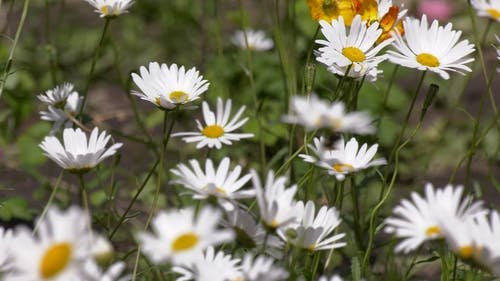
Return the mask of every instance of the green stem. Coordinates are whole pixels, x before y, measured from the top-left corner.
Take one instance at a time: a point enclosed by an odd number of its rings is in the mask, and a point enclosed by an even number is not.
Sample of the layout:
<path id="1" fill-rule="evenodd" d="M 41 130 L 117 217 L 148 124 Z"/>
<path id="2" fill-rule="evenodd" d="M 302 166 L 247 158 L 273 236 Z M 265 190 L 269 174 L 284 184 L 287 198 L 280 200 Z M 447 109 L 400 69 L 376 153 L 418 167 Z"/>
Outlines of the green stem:
<path id="1" fill-rule="evenodd" d="M 42 221 L 46 214 L 50 206 L 51 206 L 57 192 L 64 173 L 64 169 L 63 171 L 62 169 L 56 181 L 55 185 L 52 190 L 48 200 L 45 206 L 41 215 L 38 219 L 36 224 L 32 232 L 32 234 L 35 234 L 37 231 L 39 227 L 39 223 Z"/>
<path id="2" fill-rule="evenodd" d="M 16 33 L 14 41 L 9 53 L 9 56 L 5 65 L 4 72 L 1 80 L 0 81 L 0 99 L 1 99 L 5 85 L 6 85 L 7 78 L 9 75 L 10 69 L 12 65 L 13 59 L 18 42 L 22 31 L 27 14 L 30 2 L 30 0 L 25 0 L 21 16 L 18 27 Z"/>
<path id="3" fill-rule="evenodd" d="M 396 75 L 399 68 L 399 65 L 395 65 L 389 81 L 389 83 L 383 95 L 382 111 L 385 111 L 387 106 L 389 94 L 391 92 L 394 80 L 395 80 Z M 378 128 L 380 125 L 380 120 L 378 123 Z"/>
<path id="4" fill-rule="evenodd" d="M 80 184 L 81 199 L 81 203 L 85 211 L 89 214 L 90 214 L 89 204 L 88 202 L 87 191 L 85 186 L 85 182 L 83 177 L 83 173 L 78 173 L 78 176 Z"/>
<path id="5" fill-rule="evenodd" d="M 313 260 L 313 268 L 311 278 L 311 280 L 315 280 L 315 278 L 319 265 L 321 254 L 321 252 L 317 251 L 319 252 L 315 253 L 315 256 Z"/>
<path id="6" fill-rule="evenodd" d="M 82 114 L 87 100 L 89 87 L 92 80 L 97 60 L 99 56 L 100 50 L 103 44 L 105 37 L 107 31 L 110 23 L 110 18 L 106 17 L 105 22 L 99 42 L 94 53 L 93 59 L 92 60 L 91 65 L 85 86 L 85 87 L 82 93 L 83 95 L 83 99 L 82 104 L 80 110 L 78 114 L 81 117 Z"/>
<path id="7" fill-rule="evenodd" d="M 377 204 L 373 209 L 370 215 L 369 224 L 369 239 L 367 248 L 365 252 L 361 269 L 361 272 L 365 272 L 366 265 L 370 256 L 373 245 L 375 232 L 374 226 L 375 218 L 377 215 L 378 211 L 386 201 L 391 193 L 395 183 L 398 174 L 399 166 L 399 154 L 402 149 L 409 143 L 410 143 L 413 138 L 419 130 L 422 123 L 421 119 L 408 138 L 396 149 L 395 154 L 395 166 L 394 170 L 389 187 Z"/>
<path id="8" fill-rule="evenodd" d="M 347 79 L 349 71 L 351 70 L 352 66 L 352 64 L 348 66 L 345 73 L 340 79 L 338 83 L 335 91 L 333 96 L 333 100 L 337 99 L 339 96 L 340 92 L 341 92 L 346 79 Z M 344 102 L 346 102 L 345 100 Z"/>
<path id="9" fill-rule="evenodd" d="M 357 190 L 356 189 L 355 178 L 353 175 L 350 180 L 351 195 L 354 220 L 354 229 L 356 241 L 358 245 L 358 249 L 362 249 L 362 243 L 360 225 L 359 201 L 358 198 Z"/>

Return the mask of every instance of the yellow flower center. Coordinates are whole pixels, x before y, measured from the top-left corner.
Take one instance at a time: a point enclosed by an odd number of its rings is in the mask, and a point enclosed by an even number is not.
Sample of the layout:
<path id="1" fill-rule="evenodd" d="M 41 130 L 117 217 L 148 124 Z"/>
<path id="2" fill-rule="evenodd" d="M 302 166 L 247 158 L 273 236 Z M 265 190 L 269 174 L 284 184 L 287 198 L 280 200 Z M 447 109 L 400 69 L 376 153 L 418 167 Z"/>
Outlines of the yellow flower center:
<path id="1" fill-rule="evenodd" d="M 432 237 L 430 236 L 436 236 L 441 235 L 441 232 L 439 227 L 435 225 L 430 227 L 425 231 L 426 236 Z"/>
<path id="2" fill-rule="evenodd" d="M 274 220 L 268 225 L 273 228 L 274 228 L 278 227 L 279 223 L 276 219 L 272 219 Z"/>
<path id="3" fill-rule="evenodd" d="M 440 64 L 439 60 L 433 55 L 432 54 L 424 53 L 420 53 L 416 58 L 417 62 L 425 66 L 432 67 L 438 67 Z"/>
<path id="4" fill-rule="evenodd" d="M 458 251 L 459 256 L 463 258 L 468 259 L 472 257 L 474 248 L 472 246 L 468 245 L 468 246 L 461 247 Z"/>
<path id="5" fill-rule="evenodd" d="M 362 62 L 366 59 L 365 55 L 359 48 L 355 47 L 347 47 L 342 50 L 342 54 L 350 60 L 350 61 L 355 62 Z"/>
<path id="6" fill-rule="evenodd" d="M 332 166 L 333 169 L 338 172 L 343 172 L 348 171 L 354 169 L 354 167 L 352 165 L 348 164 L 336 164 Z"/>
<path id="7" fill-rule="evenodd" d="M 179 103 L 187 101 L 189 99 L 189 95 L 186 93 L 182 91 L 174 91 L 170 93 L 169 98 L 171 100 L 175 103 Z"/>
<path id="8" fill-rule="evenodd" d="M 307 248 L 307 250 L 314 251 L 315 250 L 317 245 L 315 244 L 311 244 L 313 245 L 309 245 Z"/>
<path id="9" fill-rule="evenodd" d="M 218 138 L 225 134 L 223 128 L 217 125 L 210 125 L 203 128 L 202 133 L 204 135 L 209 138 Z"/>
<path id="10" fill-rule="evenodd" d="M 496 9 L 487 9 L 486 11 L 491 17 L 495 19 L 499 19 L 500 17 L 500 11 Z"/>
<path id="11" fill-rule="evenodd" d="M 51 278 L 57 275 L 62 271 L 63 271 L 68 264 L 71 258 L 72 254 L 72 246 L 68 243 L 59 243 L 50 247 L 45 253 L 42 258 L 40 266 L 40 273 L 43 278 Z"/>
<path id="12" fill-rule="evenodd" d="M 161 106 L 161 101 L 160 97 L 156 97 L 155 99 L 155 103 L 159 106 Z"/>
<path id="13" fill-rule="evenodd" d="M 202 189 L 207 190 L 213 190 L 217 193 L 219 193 L 223 195 L 227 196 L 227 194 L 225 190 L 219 187 L 218 187 L 211 183 L 210 183 Z M 211 188 L 208 187 L 213 187 Z"/>
<path id="14" fill-rule="evenodd" d="M 100 10 L 104 15 L 108 15 L 108 7 L 106 6 L 102 6 L 100 9 Z"/>
<path id="15" fill-rule="evenodd" d="M 184 234 L 183 234 L 178 237 L 173 241 L 171 246 L 173 251 L 175 252 L 179 252 L 188 250 L 193 248 L 197 244 L 199 239 L 197 235 L 195 233 L 189 232 Z"/>

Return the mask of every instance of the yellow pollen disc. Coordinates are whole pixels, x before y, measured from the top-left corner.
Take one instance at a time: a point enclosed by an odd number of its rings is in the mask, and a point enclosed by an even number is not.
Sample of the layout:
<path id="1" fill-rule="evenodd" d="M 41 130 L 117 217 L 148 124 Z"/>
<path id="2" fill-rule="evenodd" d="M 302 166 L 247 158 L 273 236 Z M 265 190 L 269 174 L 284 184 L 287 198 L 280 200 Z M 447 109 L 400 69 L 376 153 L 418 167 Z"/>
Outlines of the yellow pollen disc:
<path id="1" fill-rule="evenodd" d="M 46 251 L 41 260 L 40 269 L 40 273 L 43 278 L 51 278 L 57 275 L 62 271 L 63 271 L 68 264 L 71 258 L 72 252 L 72 246 L 68 243 L 59 243 L 52 246 Z"/>
<path id="2" fill-rule="evenodd" d="M 499 19 L 500 17 L 500 11 L 495 9 L 487 9 L 486 11 L 491 17 L 495 19 Z"/>
<path id="3" fill-rule="evenodd" d="M 465 246 L 460 248 L 458 252 L 459 255 L 463 258 L 467 259 L 472 257 L 474 248 L 473 247 L 469 245 L 470 246 Z"/>
<path id="4" fill-rule="evenodd" d="M 160 97 L 156 97 L 155 99 L 155 103 L 159 106 L 161 106 L 161 101 Z"/>
<path id="5" fill-rule="evenodd" d="M 181 235 L 175 239 L 172 243 L 171 247 L 174 252 L 179 252 L 191 249 L 198 243 L 198 236 L 194 233 L 190 232 Z"/>
<path id="6" fill-rule="evenodd" d="M 362 62 L 366 59 L 365 55 L 359 48 L 355 47 L 347 47 L 342 50 L 342 54 L 350 60 L 350 61 L 355 62 Z"/>
<path id="7" fill-rule="evenodd" d="M 439 227 L 434 225 L 434 226 L 429 227 L 425 232 L 426 236 L 433 236 L 440 235 L 441 233 L 440 229 L 439 228 Z"/>
<path id="8" fill-rule="evenodd" d="M 352 165 L 348 164 L 336 164 L 332 166 L 333 169 L 338 172 L 343 172 L 348 171 L 354 169 L 354 167 Z"/>
<path id="9" fill-rule="evenodd" d="M 225 134 L 223 128 L 217 125 L 210 125 L 203 128 L 202 133 L 204 135 L 209 138 L 218 138 Z"/>
<path id="10" fill-rule="evenodd" d="M 101 12 L 105 15 L 109 14 L 108 13 L 108 7 L 106 6 L 102 6 L 100 9 Z"/>
<path id="11" fill-rule="evenodd" d="M 270 224 L 269 226 L 273 228 L 276 228 L 279 224 L 279 223 L 275 218 Z"/>
<path id="12" fill-rule="evenodd" d="M 182 91 L 174 91 L 170 93 L 169 98 L 171 100 L 176 103 L 184 102 L 188 100 L 189 99 L 189 95 L 186 93 Z"/>
<path id="13" fill-rule="evenodd" d="M 219 187 L 216 187 L 214 188 L 215 192 L 219 193 L 223 195 L 227 195 L 226 191 Z M 207 186 L 202 189 L 206 190 L 209 190 L 209 187 Z M 213 184 L 208 184 L 211 185 Z"/>
<path id="14" fill-rule="evenodd" d="M 311 251 L 315 250 L 317 245 L 316 244 L 311 244 L 313 245 L 310 245 L 306 248 Z"/>
<path id="15" fill-rule="evenodd" d="M 439 60 L 434 55 L 426 53 L 421 53 L 423 54 L 419 54 L 416 58 L 416 61 L 421 64 L 425 66 L 432 67 L 438 67 L 440 64 Z"/>

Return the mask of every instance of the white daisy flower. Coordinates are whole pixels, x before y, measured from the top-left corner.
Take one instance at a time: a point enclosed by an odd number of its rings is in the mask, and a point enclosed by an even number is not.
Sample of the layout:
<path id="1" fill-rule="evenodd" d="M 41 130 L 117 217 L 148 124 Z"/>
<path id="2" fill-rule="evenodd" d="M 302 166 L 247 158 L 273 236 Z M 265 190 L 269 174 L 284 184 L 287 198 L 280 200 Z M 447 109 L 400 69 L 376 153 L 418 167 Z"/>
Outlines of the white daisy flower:
<path id="1" fill-rule="evenodd" d="M 125 268 L 125 262 L 117 262 L 111 265 L 104 271 L 95 263 L 89 260 L 84 265 L 85 269 L 86 281 L 128 281 L 132 279 L 130 275 L 121 276 Z"/>
<path id="2" fill-rule="evenodd" d="M 37 222 L 39 226 L 37 234 L 33 236 L 32 231 L 22 227 L 17 229 L 10 243 L 10 252 L 12 259 L 12 268 L 9 274 L 5 276 L 4 281 L 49 281 L 85 280 L 84 264 L 90 259 L 91 237 L 90 222 L 88 214 L 77 207 L 72 207 L 63 212 L 54 207 L 48 209 L 46 216 Z"/>
<path id="3" fill-rule="evenodd" d="M 222 225 L 234 228 L 236 235 L 236 243 L 245 248 L 252 248 L 261 249 L 264 244 L 266 245 L 266 252 L 274 257 L 279 257 L 282 255 L 281 251 L 276 250 L 283 247 L 283 242 L 277 237 L 271 234 L 266 235 L 266 231 L 262 227 L 248 212 L 237 208 L 227 213 L 227 221 L 223 221 Z"/>
<path id="4" fill-rule="evenodd" d="M 474 52 L 474 45 L 467 40 L 458 41 L 461 35 L 461 31 L 456 31 L 452 30 L 452 24 L 448 23 L 445 27 L 440 26 L 437 20 L 433 21 L 429 28 L 426 15 L 423 15 L 421 20 L 416 19 L 406 18 L 403 23 L 405 32 L 404 37 L 399 34 L 395 34 L 395 40 L 393 45 L 397 51 L 388 50 L 388 57 L 391 62 L 410 68 L 416 68 L 423 71 L 428 70 L 437 73 L 445 80 L 449 79 L 449 75 L 447 71 L 454 71 L 463 74 L 464 71 L 471 72 L 471 69 L 464 64 L 474 61 L 474 58 L 465 57 Z"/>
<path id="5" fill-rule="evenodd" d="M 83 101 L 83 97 L 76 92 L 72 92 L 72 93 L 68 95 L 65 101 L 63 108 L 59 108 L 52 105 L 48 105 L 48 111 L 41 111 L 40 114 L 42 120 L 52 121 L 54 123 L 50 132 L 50 135 L 55 135 L 59 130 L 63 124 L 68 128 L 72 126 L 73 122 L 69 118 L 67 114 L 69 114 L 73 116 L 77 115 L 81 107 Z"/>
<path id="6" fill-rule="evenodd" d="M 0 227 L 0 272 L 5 272 L 9 270 L 10 268 L 10 257 L 9 250 L 10 242 L 11 240 L 13 235 L 11 230 Z"/>
<path id="7" fill-rule="evenodd" d="M 50 136 L 46 137 L 39 146 L 46 152 L 44 154 L 55 162 L 61 167 L 66 170 L 78 172 L 84 172 L 93 168 L 106 158 L 115 154 L 117 150 L 122 146 L 122 143 L 116 143 L 106 149 L 106 145 L 112 137 L 103 130 L 100 135 L 98 129 L 96 126 L 91 133 L 89 140 L 87 141 L 87 135 L 79 128 L 75 129 L 67 128 L 63 131 L 63 141 L 64 145 L 54 136 Z"/>
<path id="8" fill-rule="evenodd" d="M 72 94 L 79 94 L 74 90 L 74 85 L 70 83 L 64 83 L 57 86 L 53 89 L 48 90 L 44 93 L 37 96 L 38 99 L 45 104 L 53 106 L 57 108 L 64 108 L 66 104 L 68 97 Z"/>
<path id="9" fill-rule="evenodd" d="M 239 190 L 250 180 L 251 175 L 247 174 L 240 177 L 242 169 L 239 164 L 230 172 L 230 159 L 226 156 L 220 163 L 218 168 L 215 170 L 211 159 L 207 159 L 205 165 L 205 172 L 203 172 L 198 161 L 194 159 L 190 160 L 191 169 L 185 164 L 178 164 L 176 169 L 170 171 L 179 178 L 175 182 L 183 185 L 194 192 L 193 199 L 205 199 L 210 196 L 214 196 L 218 198 L 221 205 L 228 210 L 234 209 L 233 204 L 229 202 L 230 200 L 254 197 L 256 192 L 250 189 L 244 190 Z"/>
<path id="10" fill-rule="evenodd" d="M 212 148 L 215 146 L 218 149 L 222 148 L 222 144 L 231 145 L 233 141 L 238 141 L 244 138 L 252 138 L 254 135 L 250 133 L 231 133 L 235 130 L 241 127 L 248 121 L 248 117 L 239 120 L 246 107 L 242 106 L 230 121 L 230 118 L 232 102 L 229 98 L 224 106 L 222 99 L 218 98 L 217 101 L 217 109 L 215 113 L 209 109 L 208 103 L 204 101 L 202 104 L 202 108 L 205 125 L 202 125 L 197 119 L 196 122 L 198 126 L 199 132 L 186 132 L 176 133 L 172 135 L 173 137 L 184 136 L 183 140 L 188 143 L 197 142 L 196 148 L 199 149 L 205 146 Z"/>
<path id="11" fill-rule="evenodd" d="M 140 75 L 132 73 L 133 80 L 142 92 L 133 92 L 133 94 L 138 96 L 142 99 L 152 103 L 163 109 L 172 109 L 179 105 L 182 105 L 198 99 L 200 95 L 208 89 L 209 84 L 199 73 L 194 67 L 186 71 L 184 66 L 178 67 L 175 63 L 170 66 L 163 64 L 159 65 L 157 62 L 151 62 L 148 69 L 142 65 L 140 68 Z"/>
<path id="12" fill-rule="evenodd" d="M 290 104 L 290 109 L 291 113 L 283 117 L 283 122 L 299 124 L 304 126 L 309 130 L 324 128 L 328 128 L 336 132 L 354 133 L 361 134 L 370 134 L 375 132 L 375 127 L 371 124 L 373 120 L 368 113 L 360 111 L 347 113 L 345 111 L 345 105 L 341 102 L 329 103 L 319 99 L 316 95 L 313 94 L 307 97 L 296 96 L 292 97 Z"/>
<path id="13" fill-rule="evenodd" d="M 471 0 L 471 3 L 473 7 L 477 12 L 479 16 L 486 17 L 488 17 L 499 22 L 500 20 L 500 2 L 496 0 Z"/>
<path id="14" fill-rule="evenodd" d="M 231 255 L 225 255 L 223 251 L 220 251 L 216 253 L 213 247 L 208 247 L 204 254 L 200 254 L 198 258 L 194 260 L 191 264 L 187 265 L 174 266 L 171 270 L 181 275 L 175 281 L 185 281 L 190 280 L 203 281 L 207 280 L 214 281 L 218 281 L 239 280 L 240 272 L 239 267 L 240 259 L 233 259 Z"/>
<path id="15" fill-rule="evenodd" d="M 440 222 L 450 220 L 454 218 L 464 219 L 484 215 L 486 211 L 482 207 L 482 201 L 472 202 L 473 198 L 467 195 L 462 201 L 463 186 L 454 187 L 450 185 L 445 186 L 445 188 L 435 190 L 432 184 L 428 183 L 425 186 L 425 198 L 414 192 L 411 195 L 413 203 L 406 199 L 403 199 L 400 204 L 392 212 L 397 216 L 388 218 L 385 221 L 387 225 L 385 231 L 403 239 L 396 247 L 395 251 L 407 253 L 417 248 L 426 241 L 443 237 L 443 232 L 440 226 Z"/>
<path id="16" fill-rule="evenodd" d="M 111 18 L 116 17 L 124 13 L 128 13 L 128 9 L 134 4 L 134 0 L 84 0 L 95 8 L 95 12 L 99 14 L 101 18 Z"/>
<path id="17" fill-rule="evenodd" d="M 327 169 L 328 173 L 335 176 L 340 181 L 344 180 L 347 175 L 373 166 L 384 165 L 387 163 L 385 159 L 381 158 L 372 160 L 376 153 L 378 148 L 378 144 L 375 144 L 368 148 L 367 144 L 363 144 L 360 149 L 356 138 L 352 138 L 349 142 L 345 143 L 343 138 L 337 142 L 334 149 L 327 149 L 323 147 L 321 140 L 315 139 L 316 148 L 310 147 L 312 152 L 316 155 L 316 157 L 302 154 L 301 157 L 304 161 L 314 163 L 318 166 Z"/>
<path id="18" fill-rule="evenodd" d="M 295 202 L 294 199 L 297 189 L 297 185 L 293 185 L 287 189 L 285 185 L 287 181 L 286 177 L 281 176 L 276 178 L 274 177 L 274 173 L 271 169 L 267 176 L 265 187 L 262 186 L 260 179 L 256 171 L 252 170 L 251 172 L 252 176 L 252 181 L 256 192 L 257 202 L 259 206 L 260 214 L 262 223 L 268 227 L 274 229 L 296 221 L 297 217 L 294 211 Z"/>
<path id="19" fill-rule="evenodd" d="M 248 29 L 242 30 L 236 32 L 231 39 L 234 44 L 240 48 L 245 49 L 249 49 L 255 51 L 266 51 L 272 49 L 274 46 L 273 40 L 266 37 L 265 31 L 257 30 Z"/>
<path id="20" fill-rule="evenodd" d="M 288 241 L 298 247 L 310 250 L 311 251 L 326 250 L 344 247 L 347 243 L 337 241 L 344 237 L 345 233 L 330 235 L 340 224 L 341 220 L 338 212 L 335 207 L 328 208 L 327 206 L 323 206 L 318 212 L 315 218 L 315 206 L 313 201 L 309 201 L 305 204 L 301 201 L 296 203 L 294 212 L 298 218 L 297 222 L 288 225 L 280 229 L 278 233 L 283 240 Z M 289 232 L 293 232 L 293 236 L 287 235 Z"/>
<path id="21" fill-rule="evenodd" d="M 244 257 L 242 262 L 240 271 L 242 272 L 243 277 L 236 280 L 255 281 L 275 281 L 286 280 L 290 274 L 287 271 L 280 267 L 275 266 L 272 258 L 261 255 L 254 257 L 252 254 L 248 253 Z"/>
<path id="22" fill-rule="evenodd" d="M 329 278 L 325 276 L 320 277 L 318 280 L 319 281 L 343 281 L 343 279 L 337 275 L 335 275 L 330 278 Z"/>
<path id="23" fill-rule="evenodd" d="M 212 245 L 217 245 L 232 240 L 234 236 L 233 230 L 218 230 L 217 227 L 221 218 L 221 212 L 209 207 L 203 207 L 195 218 L 195 211 L 192 207 L 180 210 L 163 211 L 154 217 L 151 224 L 153 233 L 147 232 L 142 232 L 138 234 L 138 240 L 146 255 L 156 264 L 172 261 L 175 263 L 181 263 L 188 264 L 195 260 L 201 251 Z"/>
<path id="24" fill-rule="evenodd" d="M 375 68 L 379 63 L 386 59 L 385 55 L 376 56 L 381 50 L 393 41 L 392 37 L 386 40 L 377 45 L 374 45 L 384 30 L 379 29 L 379 22 L 374 22 L 367 28 L 367 22 L 361 20 L 361 15 L 356 15 L 349 30 L 344 23 L 344 18 L 340 16 L 338 20 L 332 20 L 331 24 L 325 21 L 320 21 L 321 31 L 327 40 L 316 40 L 316 43 L 325 46 L 318 49 L 318 53 L 317 60 L 328 67 L 335 65 L 341 68 L 346 68 L 350 66 L 356 72 L 370 73 L 370 68 Z"/>

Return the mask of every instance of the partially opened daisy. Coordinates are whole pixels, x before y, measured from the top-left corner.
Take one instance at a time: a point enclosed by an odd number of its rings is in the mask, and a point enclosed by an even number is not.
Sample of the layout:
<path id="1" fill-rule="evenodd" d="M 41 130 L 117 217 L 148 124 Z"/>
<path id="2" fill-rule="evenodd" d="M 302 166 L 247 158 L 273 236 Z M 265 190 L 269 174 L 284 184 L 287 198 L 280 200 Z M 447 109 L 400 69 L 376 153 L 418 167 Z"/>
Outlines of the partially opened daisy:
<path id="1" fill-rule="evenodd" d="M 474 52 L 474 45 L 467 40 L 458 41 L 461 35 L 461 31 L 452 30 L 452 24 L 448 23 L 445 27 L 440 26 L 437 20 L 433 21 L 430 27 L 429 27 L 426 15 L 423 15 L 421 20 L 409 18 L 406 18 L 403 23 L 405 32 L 404 36 L 397 33 L 395 35 L 395 40 L 393 45 L 397 51 L 388 50 L 388 57 L 391 62 L 410 68 L 415 68 L 423 71 L 428 70 L 437 73 L 445 80 L 449 79 L 449 75 L 448 71 L 454 71 L 462 74 L 466 71 L 471 73 L 471 69 L 466 64 L 475 60 L 473 57 L 466 57 L 470 54 Z"/>
<path id="2" fill-rule="evenodd" d="M 374 133 L 375 129 L 372 124 L 373 120 L 367 112 L 359 111 L 346 113 L 345 106 L 342 102 L 329 103 L 319 99 L 316 95 L 313 94 L 307 97 L 297 96 L 293 97 L 290 103 L 290 114 L 283 116 L 283 122 L 292 123 L 303 125 L 306 129 L 311 130 L 323 128 L 327 128 L 337 132 L 364 134 L 369 134 Z"/>
<path id="3" fill-rule="evenodd" d="M 196 260 L 204 249 L 210 246 L 220 244 L 232 240 L 234 236 L 233 231 L 228 229 L 216 229 L 221 219 L 221 212 L 209 207 L 203 207 L 196 217 L 194 208 L 166 211 L 162 211 L 153 218 L 151 226 L 153 232 L 142 232 L 138 234 L 138 240 L 145 254 L 149 259 L 156 264 L 160 264 L 171 261 L 175 263 L 190 264 Z"/>
<path id="4" fill-rule="evenodd" d="M 325 21 L 320 21 L 321 31 L 327 40 L 316 40 L 317 43 L 323 46 L 318 49 L 317 56 L 317 60 L 329 67 L 333 65 L 340 68 L 352 69 L 353 71 L 366 73 L 372 68 L 376 68 L 379 63 L 387 58 L 385 55 L 377 55 L 381 50 L 393 41 L 393 39 L 388 39 L 377 45 L 374 45 L 384 30 L 380 29 L 378 22 L 374 22 L 367 28 L 367 22 L 361 20 L 361 15 L 356 15 L 349 30 L 347 28 L 342 17 L 337 20 L 332 20 L 331 24 Z"/>
<path id="5" fill-rule="evenodd" d="M 64 83 L 57 86 L 53 89 L 48 90 L 44 93 L 37 96 L 40 101 L 47 105 L 50 105 L 56 108 L 64 108 L 66 104 L 68 97 L 72 94 L 78 94 L 74 89 L 74 85 L 70 83 Z"/>
<path id="6" fill-rule="evenodd" d="M 496 22 L 500 21 L 500 1 L 496 0 L 471 0 L 471 3 L 473 7 L 477 12 L 479 16 L 486 17 L 488 17 L 492 19 L 498 21 Z"/>
<path id="7" fill-rule="evenodd" d="M 245 49 L 249 49 L 255 51 L 266 51 L 272 49 L 274 45 L 273 40 L 267 37 L 264 31 L 258 30 L 247 29 L 241 30 L 236 32 L 231 39 L 233 43 L 240 48 Z"/>
<path id="8" fill-rule="evenodd" d="M 272 170 L 268 172 L 266 183 L 265 181 L 265 186 L 262 186 L 260 179 L 256 171 L 252 170 L 252 180 L 256 192 L 257 202 L 259 206 L 260 214 L 262 223 L 267 227 L 273 229 L 295 222 L 297 218 L 294 207 L 295 203 L 294 197 L 297 190 L 297 185 L 294 185 L 288 188 L 286 186 L 287 178 L 282 176 L 275 178 L 274 173 Z"/>
<path id="9" fill-rule="evenodd" d="M 142 65 L 140 68 L 140 74 L 132 73 L 133 80 L 142 92 L 132 92 L 142 99 L 150 102 L 163 109 L 172 109 L 176 107 L 193 101 L 199 99 L 199 96 L 205 92 L 208 88 L 209 84 L 199 73 L 194 67 L 186 71 L 184 66 L 178 67 L 175 63 L 170 66 L 163 64 L 159 64 L 156 62 L 151 62 L 148 69 Z"/>
<path id="10" fill-rule="evenodd" d="M 343 280 L 340 276 L 336 275 L 335 275 L 330 278 L 329 278 L 325 276 L 319 277 L 321 278 L 317 280 L 319 281 L 343 281 Z"/>
<path id="11" fill-rule="evenodd" d="M 381 158 L 373 160 L 378 148 L 378 144 L 374 144 L 368 148 L 368 144 L 363 144 L 360 148 L 356 139 L 352 137 L 349 142 L 345 143 L 343 138 L 337 142 L 334 149 L 330 149 L 324 148 L 321 142 L 316 140 L 315 142 L 317 146 L 316 148 L 311 147 L 311 151 L 317 156 L 312 156 L 302 155 L 301 157 L 307 162 L 311 162 L 326 169 L 330 175 L 334 175 L 337 179 L 341 181 L 345 179 L 346 175 L 357 172 L 364 169 L 375 166 L 384 165 L 387 163 L 385 159 Z"/>
<path id="12" fill-rule="evenodd" d="M 443 237 L 443 232 L 440 226 L 441 222 L 457 218 L 464 220 L 468 218 L 484 215 L 486 212 L 482 207 L 482 201 L 473 202 L 472 196 L 466 196 L 462 201 L 463 186 L 454 187 L 449 185 L 442 189 L 434 189 L 433 185 L 429 183 L 425 185 L 425 198 L 415 192 L 411 193 L 412 202 L 404 198 L 400 204 L 393 211 L 395 216 L 385 219 L 387 225 L 385 231 L 403 239 L 396 247 L 396 252 L 402 252 L 407 253 L 417 248 L 426 241 Z"/>
<path id="13" fill-rule="evenodd" d="M 255 281 L 276 281 L 287 280 L 289 273 L 285 270 L 279 266 L 275 265 L 275 261 L 271 258 L 263 255 L 257 256 L 247 253 L 244 257 L 242 262 L 240 271 L 242 276 L 236 280 Z"/>
<path id="14" fill-rule="evenodd" d="M 233 258 L 231 255 L 227 255 L 222 251 L 215 252 L 214 247 L 208 247 L 206 251 L 190 263 L 173 267 L 172 270 L 181 275 L 175 281 L 200 280 L 220 281 L 237 280 L 242 280 L 237 278 L 239 278 L 241 274 L 239 265 L 240 259 Z"/>
<path id="15" fill-rule="evenodd" d="M 218 149 L 222 148 L 222 144 L 231 145 L 233 141 L 238 141 L 244 138 L 252 138 L 254 135 L 250 133 L 233 133 L 233 131 L 241 127 L 248 121 L 248 116 L 240 120 L 240 118 L 246 107 L 242 106 L 230 121 L 230 118 L 232 103 L 231 99 L 226 100 L 225 107 L 222 99 L 218 98 L 217 103 L 217 108 L 215 113 L 209 109 L 208 103 L 204 101 L 202 105 L 203 116 L 205 125 L 202 125 L 197 119 L 196 121 L 199 132 L 186 132 L 176 133 L 172 135 L 173 137 L 182 136 L 184 141 L 189 143 L 194 142 L 198 142 L 196 148 L 201 148 L 207 146 L 210 148 L 216 147 Z"/>
<path id="16" fill-rule="evenodd" d="M 134 0 L 84 0 L 95 8 L 95 12 L 99 14 L 101 18 L 105 17 L 110 18 L 116 17 L 124 13 L 127 13 L 129 8 L 134 4 Z"/>
<path id="17" fill-rule="evenodd" d="M 207 159 L 205 165 L 205 171 L 202 170 L 198 161 L 194 159 L 189 161 L 191 168 L 184 164 L 178 164 L 176 168 L 170 171 L 178 177 L 175 182 L 182 185 L 195 193 L 193 198 L 198 199 L 204 199 L 213 196 L 219 198 L 219 203 L 227 209 L 232 209 L 234 205 L 227 200 L 246 198 L 255 196 L 255 191 L 252 189 L 240 190 L 251 178 L 251 174 L 241 175 L 242 167 L 238 165 L 230 172 L 230 159 L 226 156 L 220 163 L 216 170 L 211 159 Z"/>
<path id="18" fill-rule="evenodd" d="M 50 281 L 85 280 L 85 263 L 90 261 L 91 237 L 90 222 L 88 214 L 76 207 L 72 207 L 65 211 L 61 211 L 54 207 L 48 209 L 46 216 L 37 222 L 39 226 L 37 234 L 33 235 L 31 230 L 24 228 L 17 228 L 10 243 L 10 252 L 12 260 L 12 267 L 9 274 L 5 276 L 4 281 L 17 281 L 21 280 L 30 281 Z"/>
<path id="19" fill-rule="evenodd" d="M 345 233 L 336 234 L 332 233 L 340 224 L 341 220 L 338 212 L 335 207 L 328 208 L 327 206 L 323 206 L 316 215 L 314 202 L 308 201 L 304 206 L 304 202 L 300 201 L 296 203 L 294 212 L 297 216 L 297 221 L 286 226 L 280 229 L 279 233 L 281 238 L 289 242 L 298 247 L 312 251 L 333 249 L 343 247 L 347 244 L 344 242 L 339 242 L 345 235 Z M 291 230 L 295 234 L 291 237 L 287 234 Z"/>
<path id="20" fill-rule="evenodd" d="M 50 136 L 46 137 L 39 146 L 44 150 L 44 154 L 55 162 L 64 169 L 75 172 L 84 172 L 93 168 L 106 158 L 115 154 L 117 150 L 122 146 L 122 143 L 116 143 L 108 148 L 105 148 L 111 137 L 103 130 L 99 135 L 99 130 L 95 126 L 87 142 L 87 135 L 79 128 L 75 129 L 67 128 L 63 131 L 63 144 L 54 136 Z"/>
<path id="21" fill-rule="evenodd" d="M 53 105 L 48 105 L 48 111 L 41 111 L 40 114 L 42 120 L 52 121 L 54 123 L 50 132 L 50 135 L 55 135 L 59 130 L 63 124 L 67 128 L 73 125 L 73 123 L 68 115 L 75 116 L 77 115 L 82 105 L 83 97 L 76 92 L 71 92 L 67 97 L 62 108 L 59 108 Z"/>

